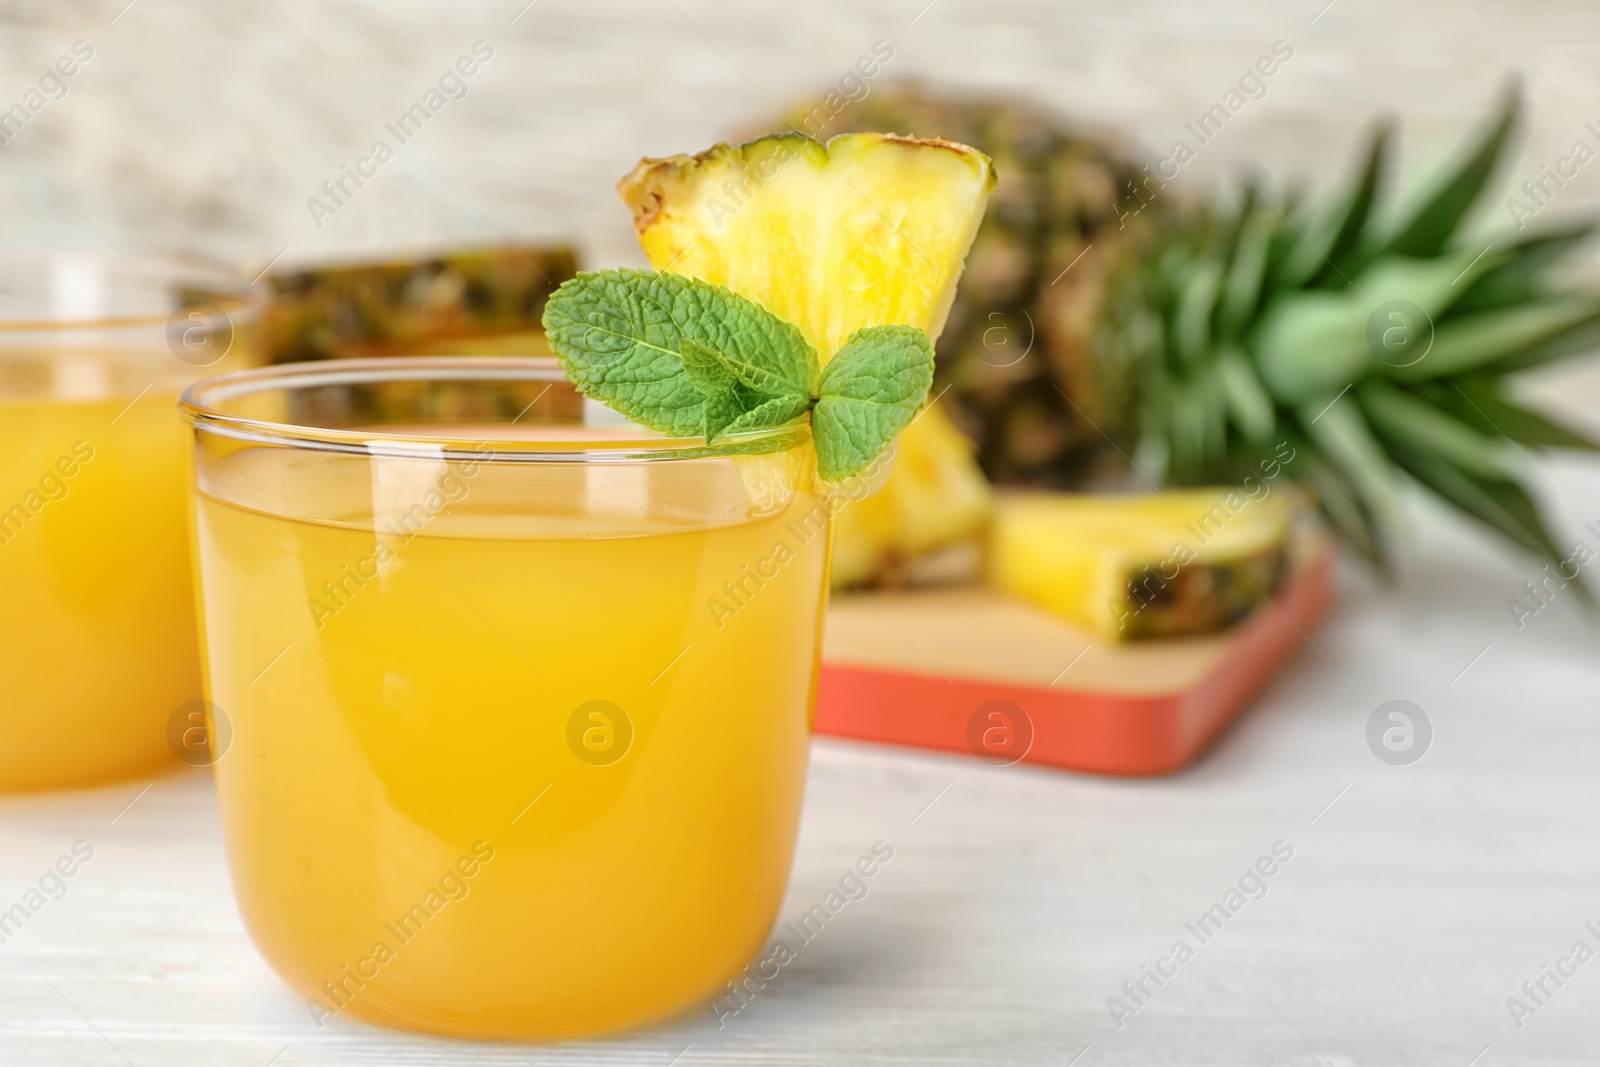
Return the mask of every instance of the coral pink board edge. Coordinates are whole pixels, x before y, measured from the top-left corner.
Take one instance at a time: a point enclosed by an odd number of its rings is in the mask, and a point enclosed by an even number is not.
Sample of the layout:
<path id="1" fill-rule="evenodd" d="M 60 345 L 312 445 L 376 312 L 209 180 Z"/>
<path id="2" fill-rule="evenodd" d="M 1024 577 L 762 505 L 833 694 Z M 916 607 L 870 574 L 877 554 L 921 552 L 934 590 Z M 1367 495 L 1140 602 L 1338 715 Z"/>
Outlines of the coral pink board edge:
<path id="1" fill-rule="evenodd" d="M 821 674 L 815 725 L 817 734 L 976 755 L 968 740 L 969 722 L 978 706 L 997 699 L 1020 705 L 1032 723 L 1033 740 L 1021 762 L 1109 775 L 1148 776 L 1172 773 L 1192 764 L 1244 710 L 1277 670 L 1293 655 L 1331 606 L 1335 553 L 1323 552 L 1304 564 L 1275 599 L 1276 608 L 1263 606 L 1237 627 L 1232 643 L 1199 682 L 1189 689 L 1147 696 L 1037 687 L 976 678 L 951 677 L 948 682 L 936 675 L 825 662 Z"/>

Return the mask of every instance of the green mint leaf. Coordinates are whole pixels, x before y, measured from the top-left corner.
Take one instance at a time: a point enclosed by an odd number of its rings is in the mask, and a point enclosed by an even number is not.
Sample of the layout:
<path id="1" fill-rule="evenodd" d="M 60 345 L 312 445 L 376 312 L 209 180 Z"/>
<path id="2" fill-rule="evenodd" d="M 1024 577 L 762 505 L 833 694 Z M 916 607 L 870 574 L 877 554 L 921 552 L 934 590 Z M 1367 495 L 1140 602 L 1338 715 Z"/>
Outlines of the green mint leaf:
<path id="1" fill-rule="evenodd" d="M 744 412 L 724 427 L 718 435 L 778 427 L 798 418 L 811 408 L 813 401 L 811 397 L 798 394 L 770 398 Z M 708 443 L 715 441 L 708 433 Z"/>
<path id="2" fill-rule="evenodd" d="M 818 356 L 797 329 L 741 295 L 706 282 L 670 274 L 622 269 L 580 273 L 552 294 L 543 317 L 547 337 L 567 376 L 584 394 L 655 430 L 677 436 L 722 433 L 732 420 L 777 396 L 811 395 L 818 376 Z M 728 374 L 743 388 L 725 389 Z"/>
<path id="3" fill-rule="evenodd" d="M 895 435 L 913 420 L 924 405 L 933 379 L 933 350 L 926 333 L 913 327 L 888 325 L 861 329 L 836 353 L 821 375 L 819 397 L 812 414 L 813 436 L 818 456 L 818 473 L 824 481 L 835 481 L 857 474 L 888 446 Z"/>
<path id="4" fill-rule="evenodd" d="M 660 432 L 678 437 L 700 434 L 703 420 L 702 398 L 684 372 L 681 356 L 683 332 L 669 311 L 668 284 L 631 270 L 579 275 L 563 284 L 549 299 L 542 319 L 548 340 L 568 378 L 581 392 Z"/>
<path id="5" fill-rule="evenodd" d="M 779 426 L 802 416 L 812 406 L 812 397 L 797 393 L 767 396 L 750 389 L 742 376 L 736 376 L 726 355 L 693 341 L 685 341 L 683 354 L 684 371 L 701 395 L 704 413 L 704 433 L 708 443 L 714 443 L 727 434 Z"/>
<path id="6" fill-rule="evenodd" d="M 702 432 L 708 443 L 715 443 L 729 431 L 728 427 L 739 419 L 743 413 L 739 400 L 732 392 L 704 398 L 703 406 Z"/>
<path id="7" fill-rule="evenodd" d="M 702 431 L 708 442 L 713 443 L 725 433 L 725 428 L 743 413 L 744 405 L 738 395 L 739 381 L 726 366 L 720 354 L 707 346 L 691 340 L 684 340 L 681 356 L 684 373 L 702 399 Z"/>
<path id="8" fill-rule="evenodd" d="M 681 355 L 684 372 L 699 393 L 704 397 L 715 397 L 733 394 L 740 381 L 728 367 L 724 358 L 720 353 L 696 341 L 684 340 Z"/>
<path id="9" fill-rule="evenodd" d="M 814 351 L 807 346 L 807 351 L 811 358 L 810 368 L 794 368 L 794 373 L 781 372 L 759 362 L 745 358 L 739 353 L 718 352 L 725 367 L 742 384 L 757 395 L 768 397 L 792 395 L 804 395 L 809 399 L 817 380 L 817 364 Z"/>
<path id="10" fill-rule="evenodd" d="M 912 420 L 925 403 L 933 372 L 932 344 L 921 330 L 904 326 L 878 326 L 858 330 L 820 374 L 818 356 L 796 328 L 731 290 L 693 279 L 647 271 L 609 270 L 581 273 L 552 294 L 543 317 L 547 336 L 566 374 L 583 393 L 658 431 L 677 436 L 703 435 L 710 446 L 729 434 L 778 427 L 802 417 L 811 408 L 819 475 L 831 482 L 860 472 Z"/>

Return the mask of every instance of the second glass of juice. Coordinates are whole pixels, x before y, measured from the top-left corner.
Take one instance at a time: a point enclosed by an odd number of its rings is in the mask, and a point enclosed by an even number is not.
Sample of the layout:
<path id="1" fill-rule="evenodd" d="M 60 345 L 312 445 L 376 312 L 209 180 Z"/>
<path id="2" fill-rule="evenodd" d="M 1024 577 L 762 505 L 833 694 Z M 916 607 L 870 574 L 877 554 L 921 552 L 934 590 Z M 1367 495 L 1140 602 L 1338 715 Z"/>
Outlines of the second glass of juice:
<path id="1" fill-rule="evenodd" d="M 0 791 L 75 786 L 154 772 L 204 758 L 184 745 L 203 734 L 201 700 L 187 531 L 182 426 L 173 409 L 178 392 L 199 377 L 251 363 L 250 328 L 258 311 L 247 284 L 223 269 L 204 264 L 65 254 L 0 259 L 0 590 L 6 599 L 0 617 Z"/>
<path id="2" fill-rule="evenodd" d="M 287 366 L 226 377 L 189 390 L 183 405 L 194 443 L 197 548 L 205 670 L 214 711 L 218 797 L 236 895 L 257 946 L 319 1021 L 352 1016 L 413 1030 L 485 1037 L 565 1038 L 627 1027 L 710 997 L 760 949 L 785 892 L 801 810 L 826 587 L 830 502 L 815 490 L 813 455 L 805 427 L 740 435 L 712 447 L 585 419 L 585 406 L 551 360 L 414 358 Z"/>

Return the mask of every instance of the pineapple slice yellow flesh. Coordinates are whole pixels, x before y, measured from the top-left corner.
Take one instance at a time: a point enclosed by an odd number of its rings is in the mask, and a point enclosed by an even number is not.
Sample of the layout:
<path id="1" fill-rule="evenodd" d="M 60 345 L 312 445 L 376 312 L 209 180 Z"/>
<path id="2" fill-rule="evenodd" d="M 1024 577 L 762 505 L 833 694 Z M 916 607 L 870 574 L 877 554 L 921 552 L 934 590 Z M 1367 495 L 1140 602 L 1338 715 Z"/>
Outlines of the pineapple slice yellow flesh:
<path id="1" fill-rule="evenodd" d="M 1222 628 L 1245 614 L 1274 591 L 1286 569 L 1293 505 L 1286 492 L 1272 492 L 1254 501 L 1237 489 L 1215 488 L 1116 496 L 1043 493 L 1003 497 L 998 503 L 991 534 L 988 568 L 991 583 L 1044 608 L 1112 642 L 1141 637 L 1200 633 Z"/>
<path id="2" fill-rule="evenodd" d="M 857 329 L 888 324 L 916 326 L 937 339 L 950 308 L 958 278 L 995 181 L 987 156 L 956 143 L 863 133 L 835 137 L 825 145 L 799 134 L 770 136 L 741 146 L 719 145 L 698 155 L 643 161 L 617 187 L 633 212 L 641 244 L 653 267 L 727 286 L 798 326 L 825 363 Z M 835 583 L 870 583 L 890 564 L 977 534 L 989 517 L 991 492 L 964 439 L 937 410 L 928 410 L 901 435 L 894 471 L 878 495 L 851 503 L 838 514 L 834 559 Z"/>
<path id="3" fill-rule="evenodd" d="M 915 326 L 937 339 L 950 306 L 961 270 L 995 181 L 988 158 L 974 149 L 951 142 L 871 134 L 842 135 L 823 144 L 798 134 L 770 136 L 741 146 L 719 145 L 698 155 L 643 161 L 617 187 L 634 214 L 640 242 L 653 267 L 729 287 L 798 326 L 824 363 L 861 327 L 891 324 Z"/>
<path id="4" fill-rule="evenodd" d="M 970 444 L 936 405 L 924 411 L 900 434 L 893 468 L 883 488 L 875 495 L 851 502 L 835 515 L 836 536 L 832 576 L 835 586 L 874 582 L 887 565 L 896 564 L 968 538 L 984 527 L 993 510 L 992 492 L 973 458 Z"/>

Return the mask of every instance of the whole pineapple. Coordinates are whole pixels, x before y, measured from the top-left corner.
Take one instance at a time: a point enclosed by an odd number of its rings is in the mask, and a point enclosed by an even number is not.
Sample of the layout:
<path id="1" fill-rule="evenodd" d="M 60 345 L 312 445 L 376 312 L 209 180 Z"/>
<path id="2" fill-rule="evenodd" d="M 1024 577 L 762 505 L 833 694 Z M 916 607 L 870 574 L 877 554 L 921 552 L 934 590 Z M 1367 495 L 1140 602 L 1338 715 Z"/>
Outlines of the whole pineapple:
<path id="1" fill-rule="evenodd" d="M 1527 448 L 1596 448 L 1587 438 L 1510 399 L 1507 386 L 1512 373 L 1591 350 L 1600 342 L 1600 299 L 1563 290 L 1549 279 L 1554 261 L 1593 231 L 1588 224 L 1536 235 L 1467 239 L 1459 231 L 1493 176 L 1519 111 L 1513 90 L 1464 160 L 1410 211 L 1379 211 L 1392 130 L 1378 126 L 1351 190 L 1323 211 L 1247 182 L 1233 203 L 1193 203 L 1111 150 L 1061 131 L 1032 111 L 994 102 L 951 104 L 908 90 L 877 93 L 839 117 L 837 129 L 870 128 L 959 138 L 993 155 L 999 180 L 995 208 L 979 233 L 938 354 L 955 417 L 978 443 L 979 460 L 994 481 L 1079 486 L 1108 460 L 1132 463 L 1143 482 L 1194 485 L 1238 481 L 1277 457 L 1290 475 L 1311 489 L 1334 528 L 1380 567 L 1388 567 L 1397 470 L 1535 554 L 1559 564 L 1563 556 L 1523 484 Z M 1038 331 L 1029 355 L 996 348 L 995 325 L 1016 329 L 1020 320 Z"/>

